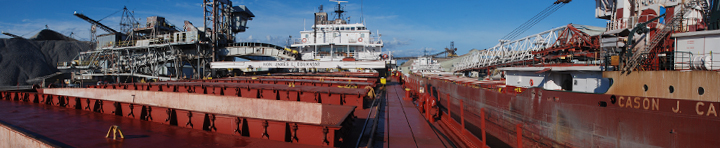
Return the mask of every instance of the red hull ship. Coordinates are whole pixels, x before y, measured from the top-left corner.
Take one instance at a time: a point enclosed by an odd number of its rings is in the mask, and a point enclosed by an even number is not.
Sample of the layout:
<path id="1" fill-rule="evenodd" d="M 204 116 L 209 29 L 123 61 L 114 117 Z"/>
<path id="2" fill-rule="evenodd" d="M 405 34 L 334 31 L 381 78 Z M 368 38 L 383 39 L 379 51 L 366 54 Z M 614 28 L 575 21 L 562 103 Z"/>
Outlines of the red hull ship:
<path id="1" fill-rule="evenodd" d="M 429 119 L 452 123 L 470 133 L 491 147 L 714 147 L 720 144 L 719 140 L 713 140 L 712 134 L 720 132 L 717 108 L 720 103 L 718 91 L 720 80 L 717 66 L 713 66 L 713 51 L 718 38 L 718 13 L 709 9 L 715 9 L 718 1 L 669 1 L 665 2 L 597 0 L 596 17 L 609 20 L 606 28 L 595 27 L 571 24 L 514 41 L 505 41 L 492 48 L 472 52 L 452 60 L 454 75 L 442 75 L 427 73 L 412 73 L 403 76 L 404 84 L 419 103 L 421 110 L 427 110 Z M 480 75 L 480 78 L 464 77 Z"/>
<path id="2" fill-rule="evenodd" d="M 522 146 L 543 147 L 711 147 L 720 144 L 720 141 L 713 140 L 711 135 L 720 129 L 713 127 L 720 122 L 717 117 L 717 101 L 707 101 L 612 94 L 597 94 L 550 90 L 539 88 L 516 89 L 508 87 L 499 87 L 498 83 L 492 84 L 485 84 L 481 81 L 469 79 L 461 79 L 451 76 L 423 76 L 413 75 L 406 79 L 406 83 L 413 91 L 419 87 L 429 88 L 431 94 L 438 98 L 438 103 L 445 116 L 439 118 L 446 118 L 452 116 L 455 122 L 465 122 L 465 128 L 479 138 L 481 134 L 480 126 L 484 119 L 487 134 L 502 141 L 514 147 L 522 147 L 517 144 L 521 138 Z M 716 72 L 704 72 L 709 76 L 719 77 Z M 481 109 L 485 110 L 485 119 L 481 114 Z M 638 75 L 647 73 L 638 71 Z"/>

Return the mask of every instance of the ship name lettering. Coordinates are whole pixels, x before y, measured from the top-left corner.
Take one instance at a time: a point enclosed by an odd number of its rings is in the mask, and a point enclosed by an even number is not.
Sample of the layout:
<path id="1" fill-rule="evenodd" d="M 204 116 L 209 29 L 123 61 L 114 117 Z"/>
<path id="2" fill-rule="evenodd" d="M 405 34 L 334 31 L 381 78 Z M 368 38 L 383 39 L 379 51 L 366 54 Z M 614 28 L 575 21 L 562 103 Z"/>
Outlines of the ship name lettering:
<path id="1" fill-rule="evenodd" d="M 289 64 L 288 63 L 278 62 L 277 62 L 275 66 L 289 66 Z"/>
<path id="2" fill-rule="evenodd" d="M 703 102 L 697 102 L 696 105 L 696 113 L 699 115 L 703 115 L 710 116 L 710 114 L 712 114 L 716 117 L 717 117 L 717 113 L 713 103 L 709 103 L 708 107 L 706 111 L 701 111 L 700 107 L 703 106 L 705 106 L 705 103 Z"/>
<path id="3" fill-rule="evenodd" d="M 316 66 L 318 66 L 321 64 L 318 62 L 299 62 L 298 61 L 297 66 L 314 66 L 312 67 Z"/>
<path id="4" fill-rule="evenodd" d="M 633 106 L 636 110 L 637 109 L 640 107 L 640 103 L 639 102 L 640 98 L 638 97 L 637 96 L 634 100 L 635 105 Z"/>
<path id="5" fill-rule="evenodd" d="M 620 96 L 618 100 L 618 106 L 620 107 L 631 108 L 640 109 L 642 106 L 642 109 L 647 110 L 659 110 L 659 99 L 653 99 L 636 97 L 637 98 L 632 99 L 632 97 L 628 97 L 627 100 L 624 96 Z"/>

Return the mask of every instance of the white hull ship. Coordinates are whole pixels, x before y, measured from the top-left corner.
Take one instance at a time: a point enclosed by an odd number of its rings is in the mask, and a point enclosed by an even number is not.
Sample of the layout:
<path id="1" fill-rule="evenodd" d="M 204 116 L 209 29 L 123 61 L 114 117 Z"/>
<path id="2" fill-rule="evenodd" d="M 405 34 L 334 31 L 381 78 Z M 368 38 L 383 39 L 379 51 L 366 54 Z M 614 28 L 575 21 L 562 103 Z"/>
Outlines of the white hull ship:
<path id="1" fill-rule="evenodd" d="M 327 61 L 355 61 L 380 60 L 387 59 L 388 56 L 382 54 L 383 42 L 380 38 L 380 34 L 374 35 L 365 27 L 364 23 L 349 23 L 349 18 L 343 18 L 343 10 L 340 3 L 344 1 L 338 1 L 337 9 L 335 11 L 336 15 L 336 19 L 332 20 L 328 20 L 328 14 L 322 11 L 322 5 L 315 14 L 315 20 L 311 30 L 300 31 L 300 38 L 296 39 L 291 46 L 300 50 L 302 60 Z"/>
<path id="2" fill-rule="evenodd" d="M 343 18 L 344 11 L 339 3 L 347 1 L 332 1 L 337 2 L 336 17 L 334 20 L 328 20 L 328 13 L 322 11 L 322 5 L 319 9 L 319 12 L 315 13 L 315 20 L 311 30 L 300 31 L 300 38 L 295 39 L 292 43 L 291 47 L 299 51 L 299 55 L 294 60 L 282 61 L 257 61 L 235 62 L 215 62 L 212 64 L 213 68 L 238 68 L 242 69 L 253 68 L 275 68 L 292 69 L 289 71 L 310 72 L 308 71 L 329 72 L 339 71 L 360 72 L 378 72 L 374 69 L 385 69 L 394 67 L 395 61 L 387 54 L 383 54 L 383 42 L 380 38 L 379 34 L 375 35 L 371 31 L 367 29 L 363 23 L 349 23 L 349 18 Z"/>

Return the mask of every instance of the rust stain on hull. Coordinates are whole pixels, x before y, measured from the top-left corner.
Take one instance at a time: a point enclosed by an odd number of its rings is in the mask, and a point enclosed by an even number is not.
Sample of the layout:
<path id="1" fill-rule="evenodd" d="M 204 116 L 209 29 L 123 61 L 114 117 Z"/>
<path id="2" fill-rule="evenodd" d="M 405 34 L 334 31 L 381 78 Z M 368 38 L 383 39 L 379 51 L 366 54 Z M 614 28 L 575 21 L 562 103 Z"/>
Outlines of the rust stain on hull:
<path id="1" fill-rule="evenodd" d="M 538 88 L 530 88 L 518 93 L 509 93 L 501 90 L 484 88 L 462 82 L 455 82 L 439 77 L 422 77 L 411 75 L 408 81 L 418 86 L 431 87 L 439 93 L 439 103 L 450 108 L 464 104 L 464 121 L 471 126 L 479 126 L 482 120 L 488 121 L 487 132 L 513 147 L 518 147 L 515 125 L 522 124 L 522 146 L 557 147 L 711 147 L 720 145 L 720 141 L 713 140 L 713 133 L 720 133 L 720 129 L 714 127 L 720 123 L 717 113 L 720 103 L 716 102 L 647 97 L 581 93 L 543 90 Z M 481 108 L 485 108 L 488 114 L 487 118 L 482 119 L 479 114 Z M 479 137 L 481 131 L 468 128 L 475 135 Z M 453 113 L 460 112 L 453 109 Z"/>

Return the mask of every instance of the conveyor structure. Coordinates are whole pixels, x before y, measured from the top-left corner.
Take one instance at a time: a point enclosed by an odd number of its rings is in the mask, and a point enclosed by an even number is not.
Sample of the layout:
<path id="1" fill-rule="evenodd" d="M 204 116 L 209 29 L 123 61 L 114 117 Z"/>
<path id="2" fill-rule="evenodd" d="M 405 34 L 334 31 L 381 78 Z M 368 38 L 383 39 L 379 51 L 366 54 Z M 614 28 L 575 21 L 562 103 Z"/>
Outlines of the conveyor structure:
<path id="1" fill-rule="evenodd" d="M 211 20 L 204 23 L 202 28 L 196 27 L 189 21 L 185 21 L 182 26 L 176 26 L 169 22 L 164 17 L 156 16 L 147 17 L 145 25 L 134 24 L 128 33 L 119 32 L 80 13 L 73 14 L 110 34 L 99 35 L 96 40 L 96 50 L 80 53 L 74 60 L 58 63 L 58 69 L 68 69 L 74 72 L 76 79 L 90 79 L 94 77 L 111 76 L 119 82 L 125 82 L 118 77 L 144 77 L 162 79 L 194 78 L 215 77 L 214 72 L 210 67 L 210 63 L 216 61 L 232 61 L 237 57 L 248 59 L 256 57 L 269 57 L 282 60 L 295 60 L 297 52 L 284 47 L 262 43 L 235 43 L 235 34 L 246 31 L 247 21 L 256 16 L 245 6 L 232 6 L 231 1 L 219 0 L 204 0 L 205 16 Z"/>

